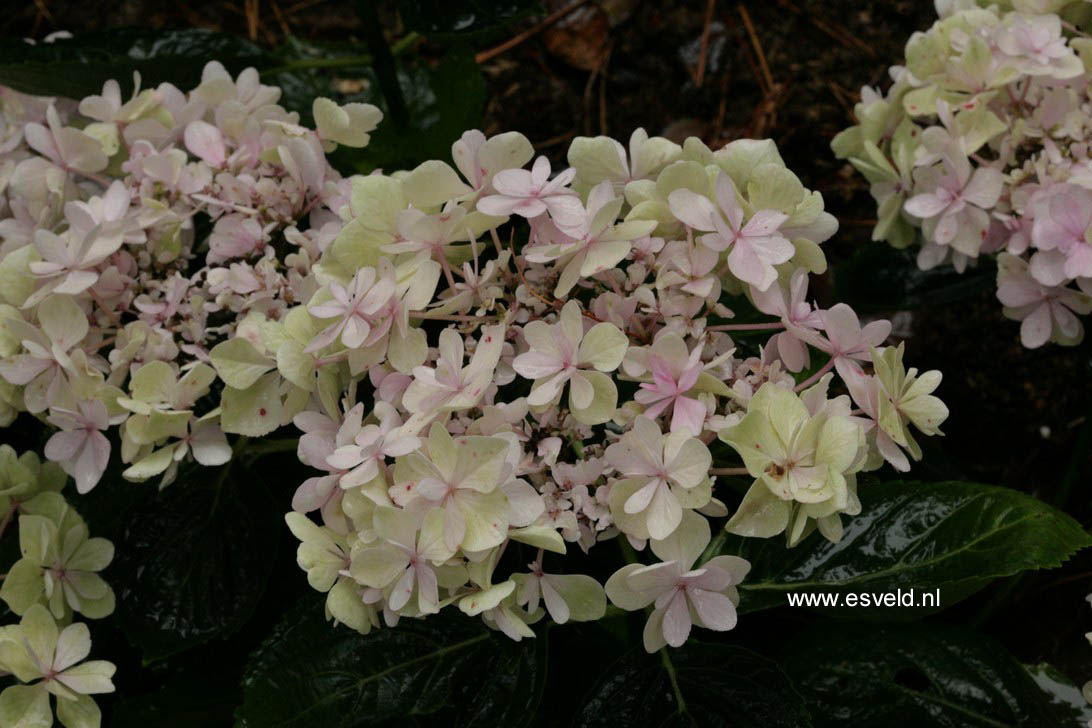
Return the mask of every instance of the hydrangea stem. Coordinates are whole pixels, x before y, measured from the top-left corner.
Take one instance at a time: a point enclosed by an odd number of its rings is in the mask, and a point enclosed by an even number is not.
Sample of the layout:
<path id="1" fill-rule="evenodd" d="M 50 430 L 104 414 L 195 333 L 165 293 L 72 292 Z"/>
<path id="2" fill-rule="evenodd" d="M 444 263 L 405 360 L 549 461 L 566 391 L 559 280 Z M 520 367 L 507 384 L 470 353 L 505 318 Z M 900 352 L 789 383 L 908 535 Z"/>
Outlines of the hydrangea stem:
<path id="1" fill-rule="evenodd" d="M 676 710 L 676 714 L 685 714 L 686 710 L 686 702 L 682 694 L 678 681 L 675 669 L 668 653 L 668 648 L 665 646 L 659 650 L 662 664 L 669 677 L 677 703 Z"/>
<path id="2" fill-rule="evenodd" d="M 833 369 L 835 360 L 833 356 L 825 365 L 794 388 L 794 392 L 800 392 L 817 382 L 821 377 Z"/>
<path id="3" fill-rule="evenodd" d="M 700 566 L 716 556 L 720 555 L 720 551 L 727 537 L 727 531 L 721 528 L 715 537 L 711 541 L 702 553 L 696 563 Z"/>
<path id="4" fill-rule="evenodd" d="M 630 564 L 640 563 L 635 551 L 624 534 L 619 534 L 617 537 L 621 552 L 625 561 Z"/>
<path id="5" fill-rule="evenodd" d="M 253 443 L 247 443 L 243 452 L 243 456 L 249 460 L 257 459 L 265 455 L 286 452 L 295 452 L 298 446 L 298 439 L 294 438 L 284 438 L 285 439 L 262 440 L 264 441 Z"/>
<path id="6" fill-rule="evenodd" d="M 1 539 L 11 521 L 14 514 L 18 507 L 16 503 L 13 502 L 5 513 L 0 523 L 0 537 Z"/>
<path id="7" fill-rule="evenodd" d="M 753 331 L 774 330 L 785 329 L 785 324 L 781 322 L 771 322 L 767 323 L 737 324 L 716 325 L 706 327 L 706 331 Z"/>
<path id="8" fill-rule="evenodd" d="M 748 471 L 746 467 L 731 467 L 727 468 L 710 468 L 708 472 L 711 475 L 726 475 L 730 476 L 739 475 L 747 475 Z"/>

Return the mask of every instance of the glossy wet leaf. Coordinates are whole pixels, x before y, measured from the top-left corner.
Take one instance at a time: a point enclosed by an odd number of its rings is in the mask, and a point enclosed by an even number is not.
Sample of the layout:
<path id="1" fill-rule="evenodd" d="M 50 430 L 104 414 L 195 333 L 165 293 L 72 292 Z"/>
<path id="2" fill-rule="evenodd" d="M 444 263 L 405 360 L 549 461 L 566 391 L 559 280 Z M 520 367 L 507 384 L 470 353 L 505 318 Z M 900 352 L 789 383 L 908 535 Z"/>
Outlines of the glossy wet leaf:
<path id="1" fill-rule="evenodd" d="M 1079 726 L 1071 706 L 1061 704 L 1039 686 L 1031 673 L 994 641 L 965 628 L 940 625 L 838 625 L 829 623 L 794 641 L 781 661 L 810 707 L 817 727 L 892 728 L 999 728 L 1003 726 Z"/>
<path id="2" fill-rule="evenodd" d="M 266 54 L 256 45 L 236 36 L 199 29 L 165 31 L 133 28 L 81 33 L 70 39 L 59 39 L 51 43 L 24 44 L 10 39 L 0 46 L 0 83 L 25 93 L 81 98 L 88 95 L 101 93 L 103 83 L 110 78 L 117 79 L 126 93 L 131 89 L 133 71 L 140 71 L 145 89 L 167 81 L 185 90 L 195 86 L 200 82 L 203 65 L 210 60 L 219 60 L 230 72 L 237 73 L 246 67 L 263 65 Z"/>
<path id="3" fill-rule="evenodd" d="M 110 728 L 187 728 L 229 724 L 233 710 L 241 700 L 241 691 L 238 685 L 238 674 L 219 665 L 193 664 L 179 670 L 163 683 L 143 695 L 127 694 L 113 706 Z"/>
<path id="4" fill-rule="evenodd" d="M 408 126 L 398 126 L 392 117 L 363 45 L 317 43 L 291 38 L 275 52 L 275 59 L 262 74 L 263 83 L 277 83 L 283 90 L 281 104 L 287 109 L 299 112 L 303 123 L 312 124 L 311 103 L 316 96 L 330 97 L 341 104 L 355 102 L 372 103 L 384 111 L 384 120 L 372 134 L 370 144 L 364 149 L 340 148 L 330 155 L 330 162 L 343 173 L 369 172 L 375 169 L 411 169 L 427 159 L 451 159 L 451 145 L 465 130 L 480 127 L 485 100 L 485 86 L 481 71 L 467 48 L 455 48 L 434 66 L 429 66 L 419 59 L 406 59 L 398 63 L 397 75 L 409 117 Z M 322 66 L 326 61 L 337 61 L 336 68 Z"/>
<path id="5" fill-rule="evenodd" d="M 923 483 L 897 482 L 861 484 L 859 491 L 863 513 L 845 520 L 844 539 L 835 545 L 816 532 L 792 549 L 786 549 L 783 539 L 729 539 L 723 553 L 741 554 L 752 563 L 752 570 L 741 589 L 741 612 L 785 605 L 788 592 L 877 593 L 914 588 L 918 594 L 941 588 L 940 608 L 947 607 L 996 578 L 1026 570 L 1056 567 L 1092 540 L 1074 519 L 1037 499 L 1012 489 L 962 482 Z M 882 616 L 893 619 L 906 618 L 923 610 L 883 607 L 875 610 L 842 608 L 857 616 Z"/>
<path id="6" fill-rule="evenodd" d="M 1072 725 L 1079 725 L 1088 724 L 1092 719 L 1092 706 L 1085 700 L 1080 687 L 1076 685 L 1056 668 L 1048 663 L 1041 663 L 1036 665 L 1025 665 L 1026 669 L 1033 680 L 1050 698 L 1059 713 L 1074 721 Z"/>
<path id="7" fill-rule="evenodd" d="M 486 33 L 533 13 L 540 12 L 543 4 L 535 0 L 405 0 L 399 4 L 400 16 L 408 28 L 427 35 L 460 35 Z"/>
<path id="8" fill-rule="evenodd" d="M 428 159 L 451 159 L 451 145 L 466 130 L 480 127 L 485 100 L 485 81 L 469 48 L 455 48 L 433 69 L 421 62 L 400 64 L 397 74 L 409 116 L 409 124 L 401 127 L 395 124 L 377 83 L 372 83 L 365 98 L 359 99 L 376 105 L 385 113 L 385 120 L 375 131 L 368 146 L 362 150 L 351 150 L 356 170 L 366 172 L 376 168 L 391 169 L 409 169 Z"/>
<path id="9" fill-rule="evenodd" d="M 118 615 L 128 638 L 142 649 L 145 661 L 158 659 L 217 637 L 224 637 L 238 630 L 250 616 L 263 593 L 272 568 L 280 530 L 280 516 L 262 485 L 238 463 L 221 483 L 222 469 L 202 468 L 183 477 L 132 510 L 115 543 L 118 555 L 111 582 L 118 592 Z"/>
<path id="10" fill-rule="evenodd" d="M 546 634 L 517 643 L 484 627 L 481 622 L 447 611 L 423 620 L 403 618 L 396 628 L 381 628 L 363 636 L 343 626 L 335 628 L 324 620 L 322 600 L 308 599 L 292 610 L 250 660 L 243 681 L 244 701 L 237 714 L 239 728 L 280 728 L 318 726 L 346 728 L 387 724 L 405 725 L 413 717 L 428 725 L 473 726 L 483 725 L 524 726 L 534 719 L 545 680 Z"/>
<path id="11" fill-rule="evenodd" d="M 923 272 L 916 266 L 915 251 L 893 249 L 885 244 L 874 244 L 862 248 L 847 260 L 834 266 L 835 299 L 850 305 L 860 313 L 912 309 L 921 307 L 950 304 L 977 296 L 995 287 L 996 269 L 992 259 L 984 257 L 973 267 L 960 274 L 947 265 Z"/>
<path id="12" fill-rule="evenodd" d="M 273 51 L 267 64 L 259 70 L 263 83 L 277 85 L 282 89 L 281 106 L 301 114 L 301 124 L 313 125 L 312 102 L 317 97 L 331 98 L 339 103 L 370 102 L 378 92 L 371 68 L 371 60 L 364 45 L 357 43 L 320 42 L 289 36 L 282 45 Z"/>
<path id="13" fill-rule="evenodd" d="M 634 649 L 607 670 L 602 680 L 593 689 L 574 724 L 582 728 L 626 726 L 692 726 L 732 728 L 805 728 L 812 725 L 808 711 L 777 663 L 741 647 L 691 641 L 680 648 L 667 650 L 678 687 L 677 693 L 659 653 L 649 655 L 640 647 Z"/>

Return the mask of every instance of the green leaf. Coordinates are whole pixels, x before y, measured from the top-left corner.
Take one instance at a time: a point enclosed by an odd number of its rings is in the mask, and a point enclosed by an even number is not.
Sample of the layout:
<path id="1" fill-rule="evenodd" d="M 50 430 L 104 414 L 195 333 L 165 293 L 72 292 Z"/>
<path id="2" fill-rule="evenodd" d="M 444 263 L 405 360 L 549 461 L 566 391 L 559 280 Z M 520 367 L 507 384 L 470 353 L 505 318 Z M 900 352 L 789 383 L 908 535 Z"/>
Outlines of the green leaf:
<path id="1" fill-rule="evenodd" d="M 1033 675 L 993 640 L 960 627 L 940 625 L 824 625 L 810 634 L 795 639 L 781 661 L 812 709 L 818 727 L 892 728 L 929 726 L 939 728 L 997 728 L 1012 726 L 1078 726 L 1072 706 L 1056 703 L 1053 696 L 1038 685 Z"/>
<path id="2" fill-rule="evenodd" d="M 214 473 L 203 467 L 181 475 L 176 482 L 135 507 L 127 516 L 125 524 L 116 539 L 118 559 L 111 571 L 111 583 L 118 591 L 118 616 L 129 639 L 143 650 L 146 663 L 192 647 L 214 637 L 224 637 L 238 630 L 247 620 L 264 591 L 272 568 L 280 530 L 280 516 L 262 485 L 238 463 L 230 463 Z"/>
<path id="3" fill-rule="evenodd" d="M 371 88 L 375 81 L 371 69 L 371 59 L 361 43 L 333 43 L 319 42 L 288 36 L 283 44 L 273 51 L 267 64 L 259 68 L 262 83 L 281 86 L 282 94 L 280 104 L 287 109 L 301 113 L 301 124 L 313 125 L 312 104 L 316 97 L 329 97 L 341 103 L 352 102 L 371 102 L 373 95 Z M 362 80 L 357 90 L 346 92 L 336 82 L 340 79 Z"/>
<path id="4" fill-rule="evenodd" d="M 361 149 L 339 148 L 329 155 L 332 164 L 344 173 L 369 172 L 375 169 L 410 169 L 427 160 L 450 160 L 451 145 L 465 130 L 480 127 L 485 100 L 485 83 L 472 54 L 466 47 L 453 50 L 434 68 L 420 60 L 400 59 L 397 75 L 408 112 L 409 125 L 399 126 L 395 122 L 364 47 L 347 44 L 322 44 L 291 38 L 274 53 L 275 61 L 262 74 L 262 82 L 282 87 L 282 106 L 301 113 L 301 123 L 312 124 L 312 103 L 315 97 L 329 97 L 341 104 L 353 102 L 372 103 L 384 111 L 384 120 L 372 134 L 368 147 Z M 347 93 L 345 83 L 335 87 L 329 67 L 338 68 L 337 77 L 359 81 L 355 90 Z"/>
<path id="5" fill-rule="evenodd" d="M 402 619 L 396 628 L 379 628 L 366 635 L 325 622 L 322 602 L 308 599 L 289 612 L 267 641 L 252 656 L 243 679 L 244 702 L 237 712 L 239 728 L 284 728 L 295 726 L 355 727 L 377 725 L 392 719 L 405 726 L 412 717 L 429 716 L 427 724 L 458 726 L 521 726 L 533 721 L 545 681 L 545 630 L 537 638 L 517 643 L 450 609 L 422 620 Z"/>
<path id="6" fill-rule="evenodd" d="M 947 607 L 996 578 L 1026 570 L 1056 567 L 1082 548 L 1092 544 L 1092 539 L 1073 518 L 1030 496 L 1011 489 L 964 482 L 922 483 L 861 483 L 862 514 L 845 519 L 845 537 L 835 545 L 816 532 L 796 547 L 787 550 L 782 539 L 727 539 L 728 547 L 720 552 L 740 555 L 752 562 L 752 570 L 741 587 L 741 611 L 752 611 L 786 604 L 786 594 L 794 592 L 875 593 L 914 589 L 918 595 L 941 588 L 939 608 Z M 914 609 L 881 607 L 872 612 L 888 618 L 913 617 Z M 839 607 L 861 617 L 869 610 L 864 608 Z"/>
<path id="7" fill-rule="evenodd" d="M 808 711 L 777 663 L 743 648 L 728 645 L 700 643 L 692 640 L 681 648 L 651 655 L 636 647 L 606 671 L 605 676 L 594 689 L 574 723 L 581 728 L 628 726 L 693 726 L 735 728 L 805 728 L 812 725 Z"/>
<path id="8" fill-rule="evenodd" d="M 1055 667 L 1047 663 L 1042 663 L 1035 665 L 1025 665 L 1026 670 L 1035 682 L 1051 699 L 1058 712 L 1067 716 L 1069 725 L 1085 725 L 1092 722 L 1092 707 L 1083 696 L 1081 688 L 1074 684 Z"/>
<path id="9" fill-rule="evenodd" d="M 465 130 L 480 127 L 485 100 L 485 83 L 481 72 L 468 48 L 453 49 L 434 69 L 420 63 L 399 66 L 397 74 L 410 119 L 408 126 L 399 127 L 390 115 L 387 103 L 380 93 L 377 81 L 371 84 L 369 98 L 359 99 L 374 104 L 384 112 L 386 118 L 373 133 L 368 147 L 362 150 L 348 150 L 343 153 L 350 156 L 357 171 L 368 172 L 375 168 L 394 169 L 412 169 L 421 162 L 432 159 L 450 160 L 451 146 Z"/>
<path id="10" fill-rule="evenodd" d="M 407 28 L 432 36 L 480 34 L 495 30 L 530 14 L 540 12 L 542 4 L 536 0 L 462 0 L 456 3 L 449 0 L 404 0 L 399 5 L 400 15 Z"/>
<path id="11" fill-rule="evenodd" d="M 153 87 L 162 82 L 171 82 L 186 91 L 200 83 L 203 66 L 209 60 L 219 60 L 230 72 L 237 73 L 247 66 L 264 64 L 265 53 L 256 45 L 236 36 L 197 29 L 177 30 L 112 29 L 107 31 L 81 33 L 72 38 L 32 45 L 10 40 L 0 46 L 0 83 L 25 93 L 79 98 L 101 92 L 103 83 L 110 78 L 117 79 L 124 89 L 130 87 L 133 71 L 141 72 L 143 88 Z M 78 73 L 71 72 L 74 67 L 80 68 Z"/>
<path id="12" fill-rule="evenodd" d="M 133 695 L 133 691 L 126 691 L 113 706 L 110 728 L 192 728 L 196 726 L 222 726 L 231 725 L 232 712 L 241 700 L 241 691 L 238 685 L 239 672 L 233 658 L 224 659 L 211 666 L 199 658 L 174 672 L 163 683 L 155 683 L 153 689 L 141 695 Z"/>

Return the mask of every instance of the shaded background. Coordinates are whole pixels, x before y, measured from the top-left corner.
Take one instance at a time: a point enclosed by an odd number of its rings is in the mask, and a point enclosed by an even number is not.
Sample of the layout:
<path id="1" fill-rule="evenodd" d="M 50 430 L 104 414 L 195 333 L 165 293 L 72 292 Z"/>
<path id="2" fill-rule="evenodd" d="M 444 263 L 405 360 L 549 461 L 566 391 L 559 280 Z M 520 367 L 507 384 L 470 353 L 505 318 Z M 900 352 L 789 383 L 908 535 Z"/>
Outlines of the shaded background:
<path id="1" fill-rule="evenodd" d="M 478 3 L 477 21 L 492 12 L 505 22 L 470 33 L 429 32 L 421 18 L 459 19 L 459 9 L 473 3 L 379 2 L 378 13 L 387 42 L 397 46 L 415 25 L 422 37 L 403 46 L 403 57 L 429 70 L 455 46 L 478 55 L 484 93 L 450 99 L 488 135 L 507 130 L 522 131 L 542 154 L 561 164 L 569 141 L 577 135 L 610 134 L 624 143 L 636 127 L 680 141 L 699 135 L 712 149 L 739 137 L 770 137 L 807 188 L 819 189 L 842 228 L 824 247 L 833 267 L 813 289 L 823 304 L 842 299 L 868 315 L 893 317 L 898 337 L 907 339 L 908 361 L 924 369 L 941 369 L 946 376 L 938 393 L 952 409 L 943 440 L 928 442 L 925 458 L 914 473 L 924 479 L 966 479 L 1018 488 L 1061 507 L 1087 526 L 1092 515 L 1088 493 L 1092 448 L 1089 346 L 1028 351 L 1019 346 L 1018 325 L 1004 319 L 994 295 L 993 268 L 986 262 L 962 277 L 945 272 L 918 274 L 909 258 L 869 241 L 876 210 L 864 180 L 830 154 L 830 138 L 853 122 L 852 110 L 862 84 L 887 86 L 887 66 L 899 60 L 909 33 L 929 26 L 936 14 L 926 0 L 797 0 L 656 2 L 602 0 L 586 3 L 544 29 L 541 13 L 521 11 L 527 2 Z M 5 36 L 39 38 L 58 29 L 79 32 L 125 27 L 203 28 L 239 35 L 268 50 L 294 43 L 337 44 L 342 50 L 361 47 L 368 28 L 354 3 L 335 0 L 258 0 L 192 3 L 151 0 L 36 0 L 10 9 L 0 23 Z M 1092 676 L 1092 652 L 1082 634 L 1091 627 L 1084 596 L 1092 579 L 1092 558 L 1084 554 L 1058 570 L 1000 582 L 938 617 L 958 624 L 971 621 L 1000 637 L 1019 659 L 1030 664 L 1047 658 L 1078 680 Z M 346 68 L 317 72 L 336 89 L 350 95 L 370 82 Z M 202 669 L 199 650 L 187 679 L 195 686 L 192 701 L 199 709 L 204 681 L 218 681 L 218 671 Z M 304 580 L 273 585 L 267 605 L 295 598 Z M 790 610 L 748 618 L 773 624 L 796 618 Z M 225 646 L 237 643 L 243 660 L 250 626 Z M 293 551 L 282 546 L 277 559 L 291 561 Z M 252 631 L 257 635 L 269 629 L 260 617 Z M 549 1 L 546 13 L 568 4 Z M 525 32 L 527 40 L 504 48 Z"/>

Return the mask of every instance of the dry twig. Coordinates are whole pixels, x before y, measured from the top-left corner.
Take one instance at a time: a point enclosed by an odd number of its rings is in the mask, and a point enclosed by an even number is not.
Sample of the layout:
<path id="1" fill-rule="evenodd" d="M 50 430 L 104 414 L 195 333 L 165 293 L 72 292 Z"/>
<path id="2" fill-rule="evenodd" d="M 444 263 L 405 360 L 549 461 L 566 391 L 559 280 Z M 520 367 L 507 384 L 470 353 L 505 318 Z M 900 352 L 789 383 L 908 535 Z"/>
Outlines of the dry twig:
<path id="1" fill-rule="evenodd" d="M 577 0 L 572 3 L 551 13 L 534 26 L 495 47 L 476 54 L 475 59 L 479 65 L 495 57 L 524 42 L 570 14 L 590 1 L 588 0 Z"/>
<path id="2" fill-rule="evenodd" d="M 259 4 L 260 0 L 244 0 L 244 12 L 246 20 L 249 40 L 253 41 L 257 40 L 259 16 Z"/>
<path id="3" fill-rule="evenodd" d="M 590 73 L 584 89 L 583 98 L 583 106 L 584 132 L 586 136 L 592 136 L 592 92 L 595 82 L 599 76 L 601 66 L 596 68 Z"/>
<path id="4" fill-rule="evenodd" d="M 806 15 L 809 21 L 819 30 L 844 46 L 854 46 L 871 58 L 877 57 L 875 49 L 850 31 L 838 25 L 819 18 L 809 11 L 796 5 L 792 0 L 776 0 L 779 5 L 797 15 Z"/>
<path id="5" fill-rule="evenodd" d="M 284 14 L 281 9 L 277 1 L 278 0 L 271 0 L 271 5 L 275 16 L 283 34 L 287 37 L 291 35 L 291 29 Z"/>
<path id="6" fill-rule="evenodd" d="M 765 137 L 767 129 L 776 126 L 778 106 L 787 86 L 774 81 L 765 53 L 749 13 L 743 4 L 738 4 L 737 9 L 748 36 L 758 64 L 758 68 L 751 64 L 763 97 L 760 103 L 755 107 L 748 125 L 748 135 L 757 138 Z"/>
<path id="7" fill-rule="evenodd" d="M 708 0 L 701 41 L 700 51 L 697 68 L 695 76 L 695 82 L 698 87 L 703 85 L 709 47 L 709 42 L 712 22 L 715 10 L 715 0 Z"/>
<path id="8" fill-rule="evenodd" d="M 328 1 L 326 0 L 302 0 L 294 4 L 285 9 L 285 15 L 292 15 L 299 11 L 307 8 Z"/>
<path id="9" fill-rule="evenodd" d="M 599 73 L 600 77 L 599 94 L 599 116 L 600 134 L 604 136 L 608 134 L 607 112 L 607 85 L 608 77 L 607 70 L 612 48 L 610 44 L 608 44 L 603 54 Z"/>
<path id="10" fill-rule="evenodd" d="M 575 137 L 577 133 L 575 129 L 553 137 L 540 142 L 533 144 L 534 149 L 540 152 L 545 149 L 562 144 Z"/>

